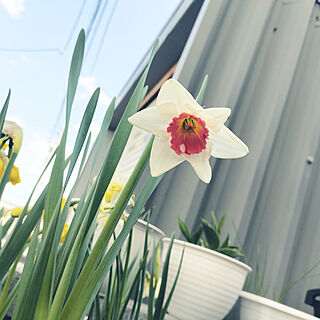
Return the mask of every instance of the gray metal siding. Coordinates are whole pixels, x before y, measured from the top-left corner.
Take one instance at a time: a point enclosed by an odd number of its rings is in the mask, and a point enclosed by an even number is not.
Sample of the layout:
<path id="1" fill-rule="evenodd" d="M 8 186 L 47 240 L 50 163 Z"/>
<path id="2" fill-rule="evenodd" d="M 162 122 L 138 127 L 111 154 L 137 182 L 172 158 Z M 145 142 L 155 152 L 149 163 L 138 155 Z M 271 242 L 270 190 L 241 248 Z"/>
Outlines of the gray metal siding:
<path id="1" fill-rule="evenodd" d="M 209 217 L 211 210 L 219 216 L 227 213 L 226 227 L 244 248 L 249 260 L 254 264 L 259 261 L 263 264 L 264 254 L 268 254 L 267 282 L 270 288 L 269 293 L 270 298 L 274 289 L 276 293 L 297 279 L 320 259 L 320 183 L 319 179 L 320 161 L 319 135 L 320 131 L 320 29 L 319 22 L 320 8 L 311 0 L 243 0 L 215 0 L 205 1 L 185 48 L 174 76 L 195 95 L 205 74 L 209 74 L 208 90 L 203 104 L 210 106 L 229 106 L 233 109 L 228 125 L 249 147 L 250 153 L 247 157 L 237 160 L 212 160 L 213 178 L 209 185 L 200 182 L 188 164 L 184 164 L 169 172 L 154 194 L 153 201 L 155 206 L 154 223 L 168 232 L 177 230 L 177 216 L 184 218 L 189 226 L 195 226 L 201 217 Z M 285 301 L 289 305 L 311 312 L 311 308 L 303 304 L 305 290 L 320 286 L 320 276 L 306 279 L 290 291 Z"/>

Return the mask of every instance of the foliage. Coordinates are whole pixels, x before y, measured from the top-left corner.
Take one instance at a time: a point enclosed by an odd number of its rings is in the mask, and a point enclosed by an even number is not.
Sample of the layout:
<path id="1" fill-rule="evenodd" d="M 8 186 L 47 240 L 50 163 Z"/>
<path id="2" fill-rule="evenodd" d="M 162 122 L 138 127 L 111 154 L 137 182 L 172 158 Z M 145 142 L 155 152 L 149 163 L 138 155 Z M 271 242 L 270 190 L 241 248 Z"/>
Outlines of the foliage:
<path id="1" fill-rule="evenodd" d="M 161 276 L 159 274 L 160 244 L 154 247 L 151 260 L 151 277 L 156 276 L 156 283 L 146 281 L 146 277 L 148 273 L 147 268 L 149 252 L 148 243 L 148 225 L 147 225 L 143 251 L 141 260 L 136 257 L 131 258 L 132 234 L 131 230 L 126 249 L 123 255 L 120 250 L 115 262 L 110 269 L 105 286 L 97 295 L 92 304 L 88 315 L 88 319 L 112 320 L 119 319 L 123 319 L 126 313 L 130 313 L 129 319 L 138 319 L 143 301 L 143 295 L 147 285 L 148 287 L 148 304 L 147 311 L 148 319 L 153 320 L 159 320 L 164 318 L 172 296 L 175 286 L 173 286 L 166 300 L 164 298 L 167 279 L 167 274 L 174 236 L 172 236 L 168 252 L 167 252 Z M 158 295 L 154 294 L 158 284 L 160 289 Z M 175 281 L 177 281 L 180 271 L 179 267 Z M 132 304 L 128 309 L 129 300 Z M 182 262 L 181 257 L 180 268 Z"/>
<path id="2" fill-rule="evenodd" d="M 221 253 L 231 257 L 236 258 L 244 255 L 239 251 L 239 247 L 230 245 L 229 235 L 228 234 L 223 242 L 221 239 L 221 233 L 225 219 L 225 214 L 219 222 L 212 211 L 212 218 L 213 224 L 211 225 L 206 219 L 201 219 L 201 223 L 194 233 L 191 234 L 184 222 L 180 219 L 178 219 L 179 227 L 181 232 L 187 241 L 201 246 Z M 205 237 L 202 237 L 203 233 Z"/>
<path id="3" fill-rule="evenodd" d="M 150 60 L 137 85 L 130 99 L 113 137 L 111 144 L 98 174 L 84 189 L 77 206 L 64 241 L 60 243 L 61 236 L 69 213 L 73 192 L 78 185 L 86 162 L 90 141 L 89 129 L 99 96 L 99 88 L 95 91 L 87 104 L 71 155 L 66 156 L 66 145 L 73 102 L 77 86 L 85 50 L 85 35 L 83 29 L 79 34 L 72 58 L 68 82 L 65 119 L 65 125 L 59 144 L 43 172 L 18 218 L 11 217 L 6 224 L 0 227 L 1 246 L 0 253 L 0 280 L 4 286 L 0 300 L 0 315 L 4 315 L 10 306 L 14 306 L 13 319 L 65 319 L 69 320 L 80 319 L 90 312 L 93 304 L 97 302 L 97 297 L 104 280 L 110 271 L 113 266 L 126 239 L 140 215 L 141 211 L 150 195 L 161 180 L 162 176 L 155 178 L 149 176 L 123 228 L 108 251 L 108 243 L 142 173 L 149 158 L 153 138 L 149 142 L 137 165 L 122 191 L 95 245 L 91 248 L 91 241 L 95 228 L 97 216 L 101 202 L 114 174 L 132 128 L 127 119 L 136 112 L 146 92 L 145 82 L 150 65 L 156 51 L 157 43 L 152 51 Z M 106 111 L 101 130 L 95 142 L 96 150 L 100 150 L 112 118 L 115 105 L 114 98 Z M 21 253 L 26 255 L 22 275 L 11 292 L 7 290 Z M 45 171 L 52 168 L 49 181 L 36 201 L 32 201 L 34 192 Z M 0 196 L 9 177 L 18 150 L 13 146 L 11 159 L 0 183 Z M 10 92 L 0 115 L 0 125 L 2 127 L 9 100 Z M 71 184 L 70 176 L 75 176 L 76 180 L 72 186 L 70 192 L 66 194 L 67 186 Z M 97 152 L 88 166 L 92 170 L 97 161 Z M 66 198 L 66 203 L 61 213 L 62 198 Z M 158 315 L 164 308 L 156 307 L 155 311 Z M 76 163 L 80 163 L 80 170 L 75 173 Z M 43 220 L 42 237 L 38 237 Z"/>
<path id="4" fill-rule="evenodd" d="M 257 256 L 257 261 L 253 268 L 253 272 L 248 275 L 245 285 L 245 290 L 253 293 L 260 296 L 266 297 L 269 295 L 270 289 L 268 282 L 266 280 L 268 269 L 270 265 L 268 258 L 268 254 L 265 254 L 263 258 L 262 265 L 259 262 L 260 253 L 258 251 Z M 287 284 L 283 286 L 283 287 L 279 294 L 274 288 L 271 295 L 273 300 L 281 303 L 286 297 L 289 292 L 297 285 L 301 283 L 310 277 L 315 276 L 314 271 L 319 268 L 320 261 L 318 261 L 307 270 L 298 278 Z"/>

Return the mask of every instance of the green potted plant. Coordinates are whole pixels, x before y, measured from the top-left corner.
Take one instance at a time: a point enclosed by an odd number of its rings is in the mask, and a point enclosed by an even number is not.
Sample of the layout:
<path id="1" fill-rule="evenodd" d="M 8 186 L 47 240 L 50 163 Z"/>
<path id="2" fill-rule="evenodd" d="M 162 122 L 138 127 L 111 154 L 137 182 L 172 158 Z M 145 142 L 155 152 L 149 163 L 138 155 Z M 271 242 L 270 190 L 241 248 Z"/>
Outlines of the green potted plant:
<path id="1" fill-rule="evenodd" d="M 243 256 L 238 247 L 230 245 L 229 234 L 225 239 L 221 239 L 221 233 L 225 216 L 218 222 L 213 212 L 212 214 L 212 225 L 207 221 L 202 219 L 200 225 L 194 233 L 190 232 L 185 224 L 179 218 L 179 227 L 186 241 L 179 240 L 175 240 L 172 250 L 172 258 L 170 262 L 170 270 L 168 280 L 168 289 L 174 281 L 174 273 L 177 272 L 178 262 L 174 257 L 179 257 L 180 253 L 184 250 L 184 257 L 179 278 L 171 304 L 168 310 L 174 317 L 185 320 L 192 319 L 208 319 L 221 320 L 231 309 L 235 303 L 244 284 L 247 275 L 252 269 L 248 266 L 235 258 Z M 164 248 L 168 247 L 169 243 L 169 239 L 163 239 Z"/>
<path id="2" fill-rule="evenodd" d="M 317 318 L 311 315 L 281 303 L 283 299 L 290 290 L 293 290 L 294 286 L 307 278 L 315 269 L 319 264 L 319 262 L 317 263 L 304 273 L 301 277 L 289 284 L 277 295 L 273 292 L 273 299 L 266 298 L 269 290 L 265 283 L 265 277 L 268 265 L 268 260 L 266 254 L 262 267 L 257 263 L 254 268 L 254 272 L 248 277 L 245 287 L 245 291 L 240 292 L 240 305 L 239 314 L 240 320 L 272 319 L 277 320 L 284 320 L 288 319 L 297 320 L 316 320 Z"/>

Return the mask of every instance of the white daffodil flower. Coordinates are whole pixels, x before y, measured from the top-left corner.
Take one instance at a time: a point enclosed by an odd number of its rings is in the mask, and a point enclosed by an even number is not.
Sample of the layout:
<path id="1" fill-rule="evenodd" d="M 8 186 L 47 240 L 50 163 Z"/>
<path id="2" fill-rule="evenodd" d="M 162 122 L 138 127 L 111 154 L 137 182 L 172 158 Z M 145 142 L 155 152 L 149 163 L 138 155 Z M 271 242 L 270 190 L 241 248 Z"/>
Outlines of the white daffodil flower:
<path id="1" fill-rule="evenodd" d="M 13 152 L 15 152 L 17 153 L 20 149 L 22 141 L 23 135 L 22 128 L 14 122 L 12 121 L 5 120 L 3 128 L 3 133 L 7 136 L 11 138 L 12 138 L 13 146 Z"/>
<path id="2" fill-rule="evenodd" d="M 234 134 L 224 125 L 230 114 L 231 110 L 228 108 L 211 108 L 205 109 L 200 106 L 186 89 L 176 80 L 170 79 L 163 84 L 158 95 L 155 107 L 151 107 L 136 113 L 128 119 L 131 124 L 139 128 L 152 133 L 155 135 L 150 158 L 150 170 L 153 177 L 158 176 L 171 169 L 184 161 L 188 161 L 194 169 L 201 180 L 206 183 L 211 182 L 212 170 L 209 161 L 210 156 L 227 159 L 244 157 L 249 151 L 247 146 Z"/>

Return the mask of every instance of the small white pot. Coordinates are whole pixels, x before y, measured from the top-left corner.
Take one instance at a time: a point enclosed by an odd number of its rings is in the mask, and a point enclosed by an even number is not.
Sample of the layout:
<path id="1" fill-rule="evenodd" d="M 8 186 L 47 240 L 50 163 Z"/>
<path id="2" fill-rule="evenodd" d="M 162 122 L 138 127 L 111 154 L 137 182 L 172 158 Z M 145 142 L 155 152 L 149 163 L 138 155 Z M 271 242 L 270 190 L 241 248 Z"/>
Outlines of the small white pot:
<path id="1" fill-rule="evenodd" d="M 131 254 L 130 254 L 132 258 L 136 256 L 137 253 L 138 255 L 138 259 L 144 258 L 143 257 L 143 253 L 145 237 L 146 233 L 147 224 L 148 223 L 143 220 L 138 220 L 133 229 L 133 233 L 131 249 Z M 151 224 L 149 224 L 148 239 L 148 244 L 149 252 L 152 252 L 153 248 L 153 246 L 158 244 L 161 239 L 165 236 L 164 232 L 160 229 Z M 124 246 L 125 248 L 126 244 L 125 242 Z"/>
<path id="2" fill-rule="evenodd" d="M 136 223 L 133 228 L 133 232 L 131 246 L 130 256 L 129 263 L 130 263 L 137 257 L 136 264 L 143 258 L 143 252 L 146 232 L 147 224 L 144 220 L 139 219 Z M 149 224 L 148 239 L 148 249 L 152 252 L 153 247 L 159 243 L 159 242 L 165 235 L 163 231 L 153 225 Z M 119 235 L 123 227 L 124 222 L 121 217 L 114 231 L 117 237 Z M 102 225 L 96 229 L 93 239 L 93 245 L 95 244 L 104 226 Z M 127 238 L 123 245 L 123 248 L 121 256 L 123 260 L 126 255 L 126 251 L 128 240 Z M 109 277 L 107 276 L 102 286 L 101 291 L 103 295 L 106 291 L 106 289 Z M 108 245 L 108 250 L 114 242 L 113 238 L 111 238 Z M 151 259 L 151 255 L 149 255 L 148 259 Z"/>
<path id="3" fill-rule="evenodd" d="M 147 224 L 144 220 L 139 219 L 133 227 L 133 231 L 131 247 L 130 258 L 131 262 L 137 256 L 139 261 L 143 256 L 143 251 L 146 232 Z M 148 241 L 148 245 L 149 251 L 152 251 L 153 246 L 159 242 L 165 235 L 163 231 L 153 225 L 149 223 Z M 119 235 L 123 227 L 124 222 L 122 218 L 121 218 L 118 223 L 115 229 L 116 236 Z M 96 229 L 93 240 L 94 245 L 101 232 L 103 228 L 103 225 L 101 225 Z M 125 256 L 127 244 L 128 240 L 126 240 L 123 245 L 123 253 Z M 107 247 L 110 248 L 113 243 L 113 238 L 111 238 Z"/>
<path id="4" fill-rule="evenodd" d="M 221 320 L 231 309 L 235 303 L 244 284 L 247 274 L 252 270 L 249 266 L 235 259 L 206 248 L 179 240 L 175 240 L 172 249 L 169 267 L 167 287 L 166 295 L 168 296 L 176 276 L 180 261 L 183 248 L 185 248 L 183 260 L 179 278 L 170 304 L 168 310 L 169 314 L 180 320 Z M 171 239 L 165 238 L 162 240 L 164 249 L 163 262 Z"/>
<path id="5" fill-rule="evenodd" d="M 318 320 L 318 318 L 298 310 L 266 298 L 243 291 L 240 294 L 240 320 L 299 320 Z"/>

